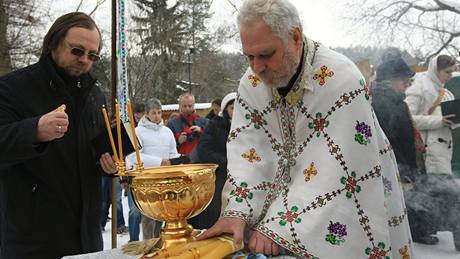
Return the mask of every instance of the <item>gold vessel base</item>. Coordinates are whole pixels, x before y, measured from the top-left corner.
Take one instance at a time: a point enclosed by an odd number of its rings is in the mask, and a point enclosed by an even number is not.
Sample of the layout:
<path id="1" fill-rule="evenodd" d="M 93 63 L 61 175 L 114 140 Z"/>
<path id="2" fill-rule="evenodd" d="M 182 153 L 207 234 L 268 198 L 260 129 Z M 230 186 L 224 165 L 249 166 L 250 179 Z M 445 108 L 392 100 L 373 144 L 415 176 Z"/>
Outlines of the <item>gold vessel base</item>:
<path id="1" fill-rule="evenodd" d="M 171 248 L 171 247 L 178 246 L 186 244 L 195 240 L 195 237 L 201 233 L 201 231 L 193 229 L 193 227 L 184 220 L 182 221 L 171 221 L 165 222 L 165 225 L 161 231 L 160 238 L 156 244 L 155 243 L 155 248 L 156 252 L 144 255 L 142 258 L 145 259 L 150 258 L 154 258 L 160 252 L 164 252 Z"/>
<path id="2" fill-rule="evenodd" d="M 165 222 L 165 225 L 161 231 L 159 243 L 158 241 L 157 246 L 160 249 L 167 249 L 172 246 L 184 244 L 194 240 L 196 236 L 201 232 L 197 230 L 194 230 L 192 226 L 188 224 L 186 220 L 179 221 L 169 221 Z"/>

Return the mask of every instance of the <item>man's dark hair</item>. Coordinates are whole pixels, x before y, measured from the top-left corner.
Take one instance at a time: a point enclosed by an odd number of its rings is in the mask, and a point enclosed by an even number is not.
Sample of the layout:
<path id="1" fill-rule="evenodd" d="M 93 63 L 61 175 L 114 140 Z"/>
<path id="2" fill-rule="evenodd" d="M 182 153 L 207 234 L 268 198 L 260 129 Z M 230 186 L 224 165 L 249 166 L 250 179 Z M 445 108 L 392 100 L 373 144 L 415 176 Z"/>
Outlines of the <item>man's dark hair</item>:
<path id="1" fill-rule="evenodd" d="M 215 105 L 221 106 L 221 104 L 222 100 L 220 99 L 215 99 L 210 103 L 213 104 L 217 104 Z"/>
<path id="2" fill-rule="evenodd" d="M 143 103 L 133 103 L 133 112 L 136 113 L 141 113 L 145 112 L 145 104 Z"/>
<path id="3" fill-rule="evenodd" d="M 455 65 L 456 64 L 456 60 L 454 57 L 447 55 L 439 55 L 437 59 L 437 68 L 438 72 L 442 70 L 450 67 Z"/>
<path id="4" fill-rule="evenodd" d="M 102 40 L 100 31 L 98 27 L 92 18 L 88 15 L 84 13 L 80 12 L 73 12 L 64 15 L 58 18 L 53 24 L 50 28 L 46 35 L 44 39 L 42 48 L 42 52 L 40 56 L 40 60 L 46 58 L 51 52 L 53 50 L 57 48 L 61 41 L 66 35 L 69 29 L 73 27 L 78 27 L 85 28 L 91 30 L 96 28 L 99 34 L 100 40 L 98 51 L 98 54 L 102 47 Z"/>

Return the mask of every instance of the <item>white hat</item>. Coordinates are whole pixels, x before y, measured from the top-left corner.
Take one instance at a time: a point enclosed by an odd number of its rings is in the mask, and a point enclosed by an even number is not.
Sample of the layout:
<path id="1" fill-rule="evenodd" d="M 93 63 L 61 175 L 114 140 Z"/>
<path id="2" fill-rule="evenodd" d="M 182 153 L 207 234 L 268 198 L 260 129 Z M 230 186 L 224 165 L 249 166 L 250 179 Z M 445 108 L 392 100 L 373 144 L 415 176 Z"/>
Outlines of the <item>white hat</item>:
<path id="1" fill-rule="evenodd" d="M 237 94 L 236 92 L 232 92 L 228 94 L 223 98 L 223 99 L 221 103 L 221 110 L 218 115 L 222 117 L 223 117 L 223 111 L 224 111 L 226 107 L 229 102 L 236 99 Z"/>

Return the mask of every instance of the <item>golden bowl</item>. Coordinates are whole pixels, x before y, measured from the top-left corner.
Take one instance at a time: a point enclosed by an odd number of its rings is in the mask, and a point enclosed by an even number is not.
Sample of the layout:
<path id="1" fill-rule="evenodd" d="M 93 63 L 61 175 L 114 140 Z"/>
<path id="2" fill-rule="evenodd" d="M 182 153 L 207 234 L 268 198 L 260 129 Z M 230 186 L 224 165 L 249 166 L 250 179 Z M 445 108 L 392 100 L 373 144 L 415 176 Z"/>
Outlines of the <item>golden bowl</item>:
<path id="1" fill-rule="evenodd" d="M 153 219 L 166 222 L 161 231 L 159 247 L 166 248 L 174 244 L 179 244 L 193 240 L 193 227 L 187 223 L 187 219 L 195 216 L 202 212 L 210 203 L 214 194 L 216 164 L 192 164 L 186 165 L 165 166 L 128 171 L 124 174 L 133 177 L 130 186 L 134 202 L 141 213 Z"/>

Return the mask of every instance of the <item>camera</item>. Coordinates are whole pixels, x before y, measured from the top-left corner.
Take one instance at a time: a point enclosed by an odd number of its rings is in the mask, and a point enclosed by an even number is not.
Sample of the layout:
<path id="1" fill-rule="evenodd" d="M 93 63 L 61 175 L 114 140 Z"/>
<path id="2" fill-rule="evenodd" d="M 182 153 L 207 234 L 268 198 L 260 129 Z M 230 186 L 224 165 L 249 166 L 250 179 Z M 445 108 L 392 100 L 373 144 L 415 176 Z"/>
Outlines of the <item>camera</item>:
<path id="1" fill-rule="evenodd" d="M 186 136 L 187 137 L 186 140 L 187 142 L 191 142 L 200 137 L 200 133 L 196 132 L 190 132 L 192 133 L 187 133 Z"/>

